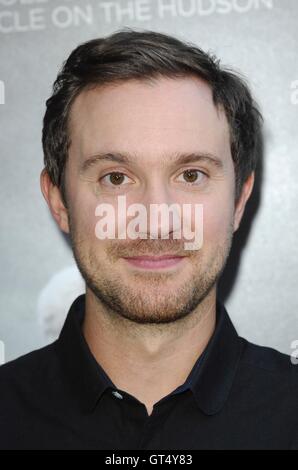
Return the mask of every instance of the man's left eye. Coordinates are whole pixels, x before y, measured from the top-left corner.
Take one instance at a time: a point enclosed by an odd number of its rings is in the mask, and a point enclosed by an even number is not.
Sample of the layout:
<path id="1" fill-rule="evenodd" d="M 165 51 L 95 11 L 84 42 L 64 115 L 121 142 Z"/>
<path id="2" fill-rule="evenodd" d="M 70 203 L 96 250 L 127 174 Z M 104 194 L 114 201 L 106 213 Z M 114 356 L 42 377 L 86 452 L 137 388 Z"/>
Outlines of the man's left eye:
<path id="1" fill-rule="evenodd" d="M 185 182 L 191 184 L 197 184 L 201 182 L 204 178 L 206 175 L 202 171 L 194 169 L 189 169 L 191 170 L 185 170 L 178 178 L 178 181 Z M 182 180 L 180 179 L 179 178 L 182 178 Z"/>

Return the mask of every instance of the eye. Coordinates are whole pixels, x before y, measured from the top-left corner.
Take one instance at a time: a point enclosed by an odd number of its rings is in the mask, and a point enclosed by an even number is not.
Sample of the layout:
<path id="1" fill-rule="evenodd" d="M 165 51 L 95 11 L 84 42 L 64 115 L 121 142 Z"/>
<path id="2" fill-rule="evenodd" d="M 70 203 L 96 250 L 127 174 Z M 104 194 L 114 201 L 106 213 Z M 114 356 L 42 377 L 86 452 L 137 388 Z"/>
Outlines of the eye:
<path id="1" fill-rule="evenodd" d="M 178 181 L 185 182 L 189 184 L 200 184 L 202 181 L 207 175 L 203 172 L 199 170 L 195 169 L 187 169 L 189 170 L 185 170 L 178 178 Z M 182 181 L 181 179 L 182 177 Z"/>
<path id="2" fill-rule="evenodd" d="M 111 172 L 100 178 L 100 181 L 109 186 L 120 186 L 124 184 L 129 182 L 130 178 L 127 177 L 127 176 L 120 172 Z"/>

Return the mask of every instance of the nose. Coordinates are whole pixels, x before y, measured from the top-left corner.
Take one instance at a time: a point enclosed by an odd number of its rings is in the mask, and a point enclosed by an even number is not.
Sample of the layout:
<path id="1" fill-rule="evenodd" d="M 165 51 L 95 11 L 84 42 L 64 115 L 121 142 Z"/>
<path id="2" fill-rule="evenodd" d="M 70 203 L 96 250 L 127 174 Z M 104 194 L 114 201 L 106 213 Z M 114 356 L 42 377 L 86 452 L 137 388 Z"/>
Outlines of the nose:
<path id="1" fill-rule="evenodd" d="M 151 180 L 143 194 L 142 203 L 146 207 L 147 221 L 147 237 L 152 239 L 159 238 L 172 238 L 174 233 L 178 234 L 181 233 L 181 210 L 179 205 L 170 189 L 165 182 L 158 178 Z"/>

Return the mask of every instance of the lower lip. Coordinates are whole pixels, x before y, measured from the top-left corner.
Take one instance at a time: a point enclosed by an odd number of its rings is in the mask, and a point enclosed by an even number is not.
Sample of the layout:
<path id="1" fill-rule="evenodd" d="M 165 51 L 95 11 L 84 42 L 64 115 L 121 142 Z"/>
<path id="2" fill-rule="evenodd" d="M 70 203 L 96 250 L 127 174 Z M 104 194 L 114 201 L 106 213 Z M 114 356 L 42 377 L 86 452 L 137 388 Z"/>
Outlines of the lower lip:
<path id="1" fill-rule="evenodd" d="M 183 257 L 173 257 L 169 258 L 165 258 L 157 260 L 140 258 L 124 258 L 128 263 L 136 267 L 142 268 L 145 269 L 161 269 L 173 267 L 178 265 L 185 258 Z"/>

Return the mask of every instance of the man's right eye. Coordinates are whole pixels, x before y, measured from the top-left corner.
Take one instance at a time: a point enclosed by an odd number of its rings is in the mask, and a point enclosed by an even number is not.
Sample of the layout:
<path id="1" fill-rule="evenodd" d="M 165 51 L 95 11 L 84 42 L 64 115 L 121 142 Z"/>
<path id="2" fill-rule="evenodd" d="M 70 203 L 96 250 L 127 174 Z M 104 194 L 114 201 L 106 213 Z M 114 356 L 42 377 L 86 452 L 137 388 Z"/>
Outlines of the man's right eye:
<path id="1" fill-rule="evenodd" d="M 127 179 L 126 183 L 128 183 L 130 179 L 129 177 L 128 177 L 124 174 L 120 172 L 111 172 L 107 174 L 100 178 L 100 181 L 104 183 L 103 184 L 110 186 L 119 186 L 123 185 L 123 182 L 125 185 L 125 178 Z"/>

